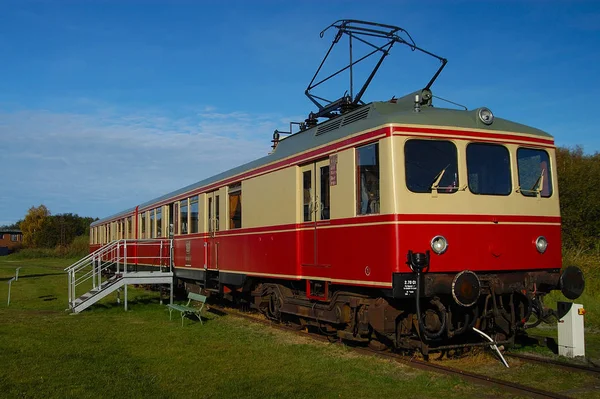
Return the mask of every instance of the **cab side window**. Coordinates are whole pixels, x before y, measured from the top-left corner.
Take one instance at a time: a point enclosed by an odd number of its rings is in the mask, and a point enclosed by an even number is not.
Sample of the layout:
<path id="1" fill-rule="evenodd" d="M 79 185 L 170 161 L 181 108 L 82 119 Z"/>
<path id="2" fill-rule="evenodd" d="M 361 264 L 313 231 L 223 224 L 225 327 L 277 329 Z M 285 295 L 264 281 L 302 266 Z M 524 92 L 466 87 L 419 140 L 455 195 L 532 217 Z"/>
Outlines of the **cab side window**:
<path id="1" fill-rule="evenodd" d="M 553 190 L 551 176 L 550 163 L 549 156 L 547 152 L 543 150 L 527 148 L 519 148 L 517 151 L 517 159 L 519 179 L 519 188 L 522 195 L 534 197 L 539 194 L 543 197 L 551 197 Z"/>
<path id="2" fill-rule="evenodd" d="M 233 185 L 229 186 L 229 228 L 233 229 L 242 228 L 242 191 L 241 182 Z"/>
<path id="3" fill-rule="evenodd" d="M 379 154 L 378 142 L 365 146 L 356 149 L 356 157 L 357 197 L 357 215 L 375 214 L 379 213 L 380 205 L 380 181 Z"/>
<path id="4" fill-rule="evenodd" d="M 180 223 L 181 229 L 180 234 L 187 234 L 189 233 L 188 228 L 188 199 L 186 199 L 181 201 L 180 202 L 179 210 L 180 214 Z"/>

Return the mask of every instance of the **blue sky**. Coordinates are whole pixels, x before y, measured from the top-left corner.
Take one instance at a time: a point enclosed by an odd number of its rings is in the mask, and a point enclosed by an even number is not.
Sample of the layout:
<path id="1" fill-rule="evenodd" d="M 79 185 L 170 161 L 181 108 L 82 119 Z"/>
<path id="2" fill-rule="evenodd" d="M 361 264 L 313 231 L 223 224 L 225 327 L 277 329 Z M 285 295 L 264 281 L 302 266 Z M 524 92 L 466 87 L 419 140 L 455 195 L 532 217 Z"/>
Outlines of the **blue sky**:
<path id="1" fill-rule="evenodd" d="M 540 128 L 554 135 L 558 146 L 582 145 L 587 152 L 600 151 L 600 137 L 595 116 L 600 108 L 598 68 L 600 64 L 600 1 L 377 1 L 162 1 L 0 1 L 0 160 L 5 173 L 0 191 L 0 226 L 22 218 L 29 207 L 43 203 L 54 213 L 72 212 L 83 216 L 104 217 L 268 153 L 273 129 L 286 129 L 290 120 L 302 120 L 314 108 L 303 93 L 331 41 L 331 33 L 321 39 L 318 32 L 337 19 L 362 19 L 401 26 L 410 32 L 418 45 L 450 60 L 433 89 L 435 94 L 474 108 L 487 105 L 497 116 Z M 363 99 L 368 101 L 388 99 L 421 88 L 438 65 L 434 60 L 395 46 Z M 347 80 L 340 80 L 324 88 L 329 97 L 340 97 L 346 89 Z M 334 59 L 347 57 L 340 52 Z"/>

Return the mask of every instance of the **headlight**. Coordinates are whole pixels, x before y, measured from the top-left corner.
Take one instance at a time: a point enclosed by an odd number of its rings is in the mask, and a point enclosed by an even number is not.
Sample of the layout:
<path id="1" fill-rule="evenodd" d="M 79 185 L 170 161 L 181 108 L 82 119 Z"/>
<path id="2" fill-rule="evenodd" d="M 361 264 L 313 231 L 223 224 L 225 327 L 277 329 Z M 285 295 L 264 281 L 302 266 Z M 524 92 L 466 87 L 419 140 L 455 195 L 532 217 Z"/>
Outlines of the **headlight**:
<path id="1" fill-rule="evenodd" d="M 478 116 L 481 122 L 487 125 L 491 125 L 492 124 L 494 120 L 494 116 L 491 110 L 487 108 L 483 107 L 478 110 Z"/>
<path id="2" fill-rule="evenodd" d="M 469 307 L 475 304 L 479 298 L 481 290 L 481 284 L 476 274 L 468 270 L 464 270 L 455 276 L 452 283 L 452 295 L 457 304 L 465 307 Z"/>
<path id="3" fill-rule="evenodd" d="M 431 247 L 434 252 L 439 255 L 444 253 L 447 249 L 448 245 L 447 241 L 444 236 L 439 235 L 434 237 L 431 241 Z"/>
<path id="4" fill-rule="evenodd" d="M 541 236 L 537 238 L 535 242 L 535 246 L 538 252 L 543 254 L 546 250 L 548 245 L 548 243 L 545 237 L 543 236 Z"/>

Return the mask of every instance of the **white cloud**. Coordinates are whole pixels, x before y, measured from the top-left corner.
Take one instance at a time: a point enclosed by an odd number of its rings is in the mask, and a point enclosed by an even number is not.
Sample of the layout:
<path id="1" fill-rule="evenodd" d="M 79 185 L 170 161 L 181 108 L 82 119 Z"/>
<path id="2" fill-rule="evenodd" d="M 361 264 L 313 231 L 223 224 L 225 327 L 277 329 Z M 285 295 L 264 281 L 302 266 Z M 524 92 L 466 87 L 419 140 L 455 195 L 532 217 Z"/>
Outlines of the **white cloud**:
<path id="1" fill-rule="evenodd" d="M 0 113 L 0 158 L 12 173 L 5 174 L 0 192 L 0 219 L 8 222 L 22 218 L 29 207 L 43 203 L 54 213 L 74 212 L 84 216 L 104 217 L 267 154 L 269 150 L 271 132 L 280 125 L 281 116 L 253 115 L 240 111 L 220 112 L 213 107 L 206 107 L 202 111 L 178 118 L 154 112 L 117 113 L 105 108 L 91 114 L 62 113 L 33 110 Z"/>

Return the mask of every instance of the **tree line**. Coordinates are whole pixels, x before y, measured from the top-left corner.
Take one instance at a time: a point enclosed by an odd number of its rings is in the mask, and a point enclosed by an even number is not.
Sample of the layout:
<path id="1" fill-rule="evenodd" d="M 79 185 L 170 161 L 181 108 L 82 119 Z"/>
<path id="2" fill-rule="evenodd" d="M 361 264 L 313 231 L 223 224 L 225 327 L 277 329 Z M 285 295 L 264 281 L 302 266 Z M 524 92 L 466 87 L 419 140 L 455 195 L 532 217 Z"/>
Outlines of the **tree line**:
<path id="1" fill-rule="evenodd" d="M 564 247 L 581 252 L 592 250 L 600 254 L 600 153 L 585 154 L 582 147 L 578 146 L 573 148 L 566 148 L 562 147 L 557 149 L 557 167 L 562 223 L 562 238 Z"/>
<path id="2" fill-rule="evenodd" d="M 2 226 L 2 228 L 19 228 L 23 233 L 23 246 L 30 248 L 65 248 L 70 246 L 77 237 L 89 236 L 89 225 L 98 218 L 82 217 L 76 214 L 68 213 L 52 215 L 47 207 L 43 204 L 37 207 L 32 206 L 28 211 L 24 219 L 7 226 Z"/>

